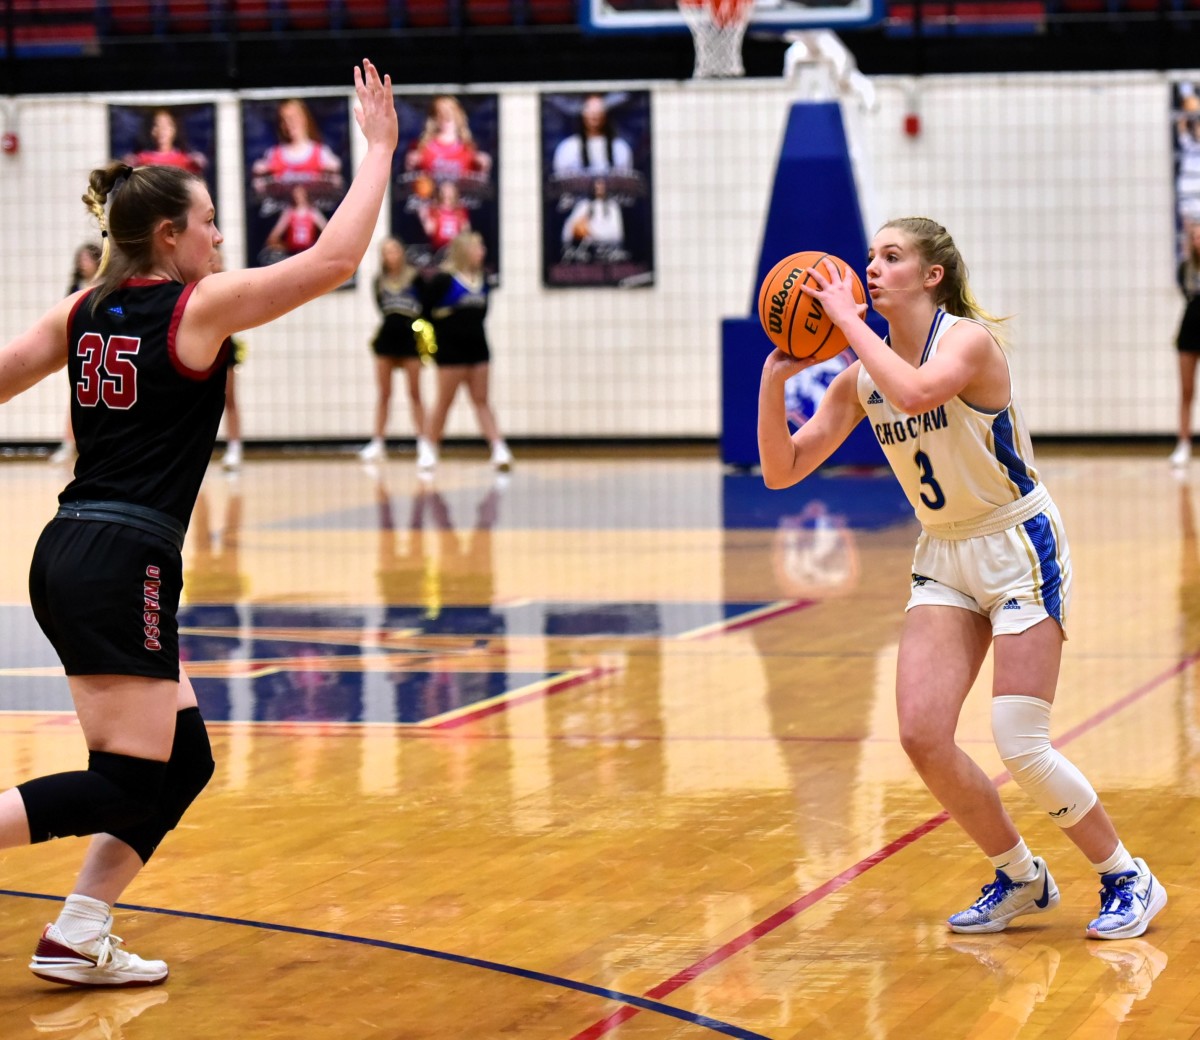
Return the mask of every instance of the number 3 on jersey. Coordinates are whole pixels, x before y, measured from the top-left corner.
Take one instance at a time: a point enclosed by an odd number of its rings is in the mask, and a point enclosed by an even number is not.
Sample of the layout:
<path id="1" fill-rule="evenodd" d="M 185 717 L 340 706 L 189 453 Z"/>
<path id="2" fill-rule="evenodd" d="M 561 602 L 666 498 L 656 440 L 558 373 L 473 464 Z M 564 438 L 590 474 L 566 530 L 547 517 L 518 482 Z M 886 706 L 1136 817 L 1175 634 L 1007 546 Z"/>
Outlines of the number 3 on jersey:
<path id="1" fill-rule="evenodd" d="M 920 497 L 927 508 L 934 510 L 942 508 L 946 503 L 944 492 L 934 477 L 932 464 L 928 455 L 922 451 L 917 451 L 914 455 L 914 460 L 920 470 L 920 483 L 928 487 L 930 492 L 922 491 Z"/>
<path id="2" fill-rule="evenodd" d="M 111 409 L 128 410 L 137 401 L 137 369 L 132 359 L 140 349 L 140 338 L 113 335 L 106 340 L 98 333 L 88 331 L 80 339 L 75 352 L 82 360 L 80 377 L 76 387 L 76 398 L 82 407 L 95 407 L 102 403 Z"/>

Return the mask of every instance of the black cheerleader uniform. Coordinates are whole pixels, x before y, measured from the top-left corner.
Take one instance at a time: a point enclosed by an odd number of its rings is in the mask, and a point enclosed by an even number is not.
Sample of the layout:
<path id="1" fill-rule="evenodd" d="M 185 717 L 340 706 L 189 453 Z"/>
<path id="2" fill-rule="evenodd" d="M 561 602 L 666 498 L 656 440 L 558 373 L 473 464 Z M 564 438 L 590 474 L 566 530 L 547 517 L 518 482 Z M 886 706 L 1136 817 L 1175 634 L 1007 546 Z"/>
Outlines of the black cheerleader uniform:
<path id="1" fill-rule="evenodd" d="M 1186 300 L 1185 310 L 1181 320 L 1176 339 L 1177 350 L 1181 352 L 1200 354 L 1200 265 L 1185 260 L 1178 269 L 1177 280 Z"/>
<path id="2" fill-rule="evenodd" d="M 422 302 L 415 279 L 399 288 L 377 276 L 374 283 L 375 298 L 383 320 L 372 342 L 372 350 L 376 356 L 399 360 L 419 358 L 418 342 L 413 329 L 413 322 L 422 316 Z"/>
<path id="3" fill-rule="evenodd" d="M 59 496 L 60 508 L 37 541 L 30 572 L 30 597 L 36 618 L 61 659 L 68 675 L 115 674 L 179 680 L 177 612 L 182 585 L 182 541 L 211 456 L 224 407 L 230 346 L 227 340 L 209 370 L 188 369 L 177 355 L 174 337 L 193 286 L 164 280 L 132 279 L 102 300 L 93 314 L 90 291 L 76 302 L 68 320 L 68 373 L 71 391 L 71 417 L 79 452 L 73 479 Z"/>
<path id="4" fill-rule="evenodd" d="M 477 287 L 469 285 L 458 275 L 447 272 L 440 272 L 429 280 L 425 296 L 426 311 L 434 327 L 437 345 L 436 361 L 439 366 L 472 365 L 487 363 L 491 357 L 484 326 L 488 305 L 488 285 L 483 279 Z"/>

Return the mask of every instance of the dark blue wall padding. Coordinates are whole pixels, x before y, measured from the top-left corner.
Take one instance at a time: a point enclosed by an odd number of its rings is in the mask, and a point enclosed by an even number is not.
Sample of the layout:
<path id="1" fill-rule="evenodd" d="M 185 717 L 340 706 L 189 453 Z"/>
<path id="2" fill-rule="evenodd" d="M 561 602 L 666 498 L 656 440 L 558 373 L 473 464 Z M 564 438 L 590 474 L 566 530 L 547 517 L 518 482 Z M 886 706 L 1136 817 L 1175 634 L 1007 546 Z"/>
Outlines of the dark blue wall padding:
<path id="1" fill-rule="evenodd" d="M 771 268 L 783 257 L 801 250 L 821 250 L 838 256 L 848 262 L 865 282 L 866 237 L 840 107 L 837 102 L 797 102 L 792 105 L 778 163 L 749 310 L 750 317 L 724 319 L 722 327 L 722 415 L 721 456 L 726 464 L 745 467 L 757 465 L 757 399 L 762 363 L 772 347 L 756 316 L 757 289 Z M 885 465 L 884 456 L 868 426 L 863 422 L 829 460 L 827 465 Z M 886 331 L 873 314 L 868 318 L 877 331 Z"/>

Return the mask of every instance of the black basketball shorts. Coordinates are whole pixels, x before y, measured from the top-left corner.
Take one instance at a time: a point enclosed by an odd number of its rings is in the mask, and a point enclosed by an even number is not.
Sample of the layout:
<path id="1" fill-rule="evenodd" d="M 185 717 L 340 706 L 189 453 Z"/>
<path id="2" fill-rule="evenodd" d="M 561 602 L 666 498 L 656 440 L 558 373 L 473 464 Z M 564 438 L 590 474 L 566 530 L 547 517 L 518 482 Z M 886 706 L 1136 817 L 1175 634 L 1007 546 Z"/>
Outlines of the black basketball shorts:
<path id="1" fill-rule="evenodd" d="M 182 586 L 182 561 L 180 551 L 169 540 L 133 527 L 105 521 L 55 518 L 46 526 L 36 545 L 30 571 L 30 596 L 35 617 L 63 663 L 67 675 L 127 675 L 179 680 L 179 654 L 177 613 Z"/>

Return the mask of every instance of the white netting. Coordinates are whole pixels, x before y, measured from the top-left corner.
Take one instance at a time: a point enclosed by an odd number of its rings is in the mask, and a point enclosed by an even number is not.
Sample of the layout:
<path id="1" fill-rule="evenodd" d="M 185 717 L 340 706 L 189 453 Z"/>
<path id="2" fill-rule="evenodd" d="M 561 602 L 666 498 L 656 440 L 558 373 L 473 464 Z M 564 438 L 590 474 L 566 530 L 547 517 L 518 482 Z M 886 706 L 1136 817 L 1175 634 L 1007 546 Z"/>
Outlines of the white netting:
<path id="1" fill-rule="evenodd" d="M 726 78 L 743 76 L 742 42 L 753 8 L 753 0 L 678 0 L 678 8 L 693 37 L 695 50 L 694 78 Z"/>

